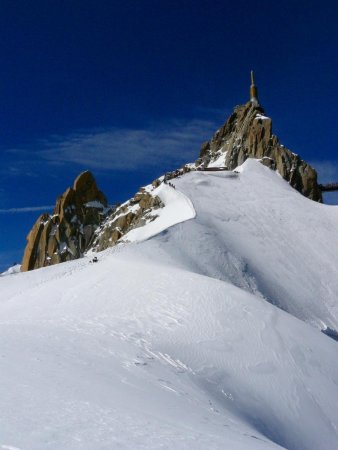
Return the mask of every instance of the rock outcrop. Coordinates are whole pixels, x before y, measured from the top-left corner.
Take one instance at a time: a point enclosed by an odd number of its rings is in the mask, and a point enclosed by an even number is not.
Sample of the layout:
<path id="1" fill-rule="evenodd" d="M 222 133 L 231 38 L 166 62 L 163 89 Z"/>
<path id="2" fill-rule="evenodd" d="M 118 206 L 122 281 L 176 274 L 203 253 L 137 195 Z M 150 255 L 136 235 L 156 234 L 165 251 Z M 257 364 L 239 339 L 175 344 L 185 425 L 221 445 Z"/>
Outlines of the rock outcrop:
<path id="1" fill-rule="evenodd" d="M 101 251 L 120 242 L 127 242 L 125 235 L 131 230 L 144 225 L 157 218 L 156 210 L 164 206 L 159 197 L 153 194 L 154 188 L 164 180 L 159 181 L 138 191 L 133 198 L 124 203 L 113 208 L 108 208 L 106 198 L 102 192 L 98 190 L 95 180 L 90 172 L 84 172 L 77 177 L 72 188 L 68 188 L 58 199 L 52 215 L 42 214 L 35 223 L 27 238 L 27 244 L 22 263 L 21 270 L 26 271 L 79 258 L 88 250 Z"/>
<path id="2" fill-rule="evenodd" d="M 281 145 L 277 137 L 272 134 L 272 120 L 264 114 L 263 108 L 256 103 L 250 101 L 244 105 L 237 106 L 232 114 L 226 122 L 216 133 L 211 140 L 202 145 L 199 158 L 196 162 L 196 167 L 202 168 L 222 166 L 232 170 L 243 163 L 248 157 L 260 159 L 262 163 L 275 170 L 296 189 L 305 196 L 313 200 L 321 202 L 322 197 L 320 188 L 317 183 L 317 172 L 297 155 Z"/>
<path id="3" fill-rule="evenodd" d="M 103 193 L 99 190 L 92 174 L 87 171 L 80 174 L 76 179 L 72 188 L 68 188 L 57 200 L 53 215 L 42 214 L 35 223 L 27 238 L 27 245 L 24 254 L 21 270 L 26 271 L 78 258 L 87 250 L 94 236 L 96 230 L 108 213 L 107 200 Z"/>
<path id="4" fill-rule="evenodd" d="M 97 251 L 101 251 L 107 248 L 115 245 L 120 242 L 127 242 L 125 235 L 131 230 L 142 226 L 151 221 L 156 220 L 157 216 L 156 211 L 164 206 L 159 197 L 153 194 L 154 189 L 161 181 L 153 185 L 142 188 L 136 193 L 134 197 L 121 205 L 117 206 L 96 231 L 92 246 L 93 250 Z"/>

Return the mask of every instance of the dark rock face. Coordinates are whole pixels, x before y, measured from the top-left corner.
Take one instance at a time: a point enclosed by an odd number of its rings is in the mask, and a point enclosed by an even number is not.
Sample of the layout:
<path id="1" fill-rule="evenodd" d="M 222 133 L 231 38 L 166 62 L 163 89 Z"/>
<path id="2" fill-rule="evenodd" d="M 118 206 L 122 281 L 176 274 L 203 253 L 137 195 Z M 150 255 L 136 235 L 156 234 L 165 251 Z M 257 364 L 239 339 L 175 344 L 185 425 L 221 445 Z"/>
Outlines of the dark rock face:
<path id="1" fill-rule="evenodd" d="M 68 188 L 57 200 L 53 215 L 44 214 L 40 216 L 34 225 L 27 238 L 27 245 L 24 254 L 21 270 L 26 271 L 78 258 L 87 250 L 94 236 L 94 233 L 107 214 L 107 200 L 103 193 L 99 190 L 92 174 L 87 171 L 80 174 L 76 179 L 72 188 Z"/>
<path id="2" fill-rule="evenodd" d="M 272 120 L 264 115 L 264 111 L 261 107 L 249 102 L 244 105 L 236 107 L 233 113 L 222 127 L 216 133 L 210 141 L 203 144 L 200 152 L 200 156 L 196 163 L 196 167 L 208 167 L 217 161 L 217 165 L 223 165 L 230 170 L 234 169 L 248 158 L 254 158 L 261 159 L 262 163 L 275 170 L 296 189 L 305 196 L 313 200 L 321 202 L 322 198 L 321 191 L 317 183 L 317 174 L 315 170 L 298 156 L 280 144 L 278 138 L 272 134 Z"/>

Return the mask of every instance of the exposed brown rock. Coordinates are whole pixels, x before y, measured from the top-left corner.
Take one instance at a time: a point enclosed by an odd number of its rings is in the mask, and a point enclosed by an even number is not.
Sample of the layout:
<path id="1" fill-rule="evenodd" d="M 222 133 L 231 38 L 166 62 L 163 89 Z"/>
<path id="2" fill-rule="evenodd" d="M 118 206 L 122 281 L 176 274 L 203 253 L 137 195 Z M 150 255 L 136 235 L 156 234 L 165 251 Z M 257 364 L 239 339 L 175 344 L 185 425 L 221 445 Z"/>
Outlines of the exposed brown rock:
<path id="1" fill-rule="evenodd" d="M 45 214 L 39 217 L 32 229 L 27 238 L 27 245 L 24 254 L 21 270 L 25 271 L 74 259 L 79 258 L 88 247 L 94 235 L 95 231 L 106 215 L 107 201 L 103 193 L 98 189 L 94 177 L 90 172 L 87 171 L 80 174 L 76 179 L 72 188 L 68 188 L 57 200 L 53 215 Z"/>
<path id="2" fill-rule="evenodd" d="M 103 205 L 107 205 L 107 200 L 103 193 L 97 188 L 96 182 L 93 176 L 90 171 L 86 171 L 82 173 L 75 179 L 73 187 L 74 192 L 76 192 L 77 197 L 80 203 L 84 203 L 92 201 L 100 201 Z"/>
<path id="3" fill-rule="evenodd" d="M 203 144 L 199 158 L 196 162 L 197 167 L 207 167 L 212 162 L 224 156 L 224 166 L 231 170 L 242 164 L 248 157 L 261 159 L 262 163 L 279 172 L 281 176 L 306 197 L 316 201 L 322 201 L 321 191 L 317 183 L 317 174 L 315 170 L 298 156 L 280 144 L 278 138 L 272 134 L 272 120 L 264 115 L 264 109 L 249 101 L 244 105 L 236 107 L 233 113 L 226 122 L 215 134 L 210 142 Z"/>
<path id="4" fill-rule="evenodd" d="M 123 237 L 131 230 L 145 225 L 149 221 L 155 220 L 157 215 L 153 212 L 164 206 L 159 197 L 142 188 L 135 194 L 135 196 L 125 203 L 115 209 L 96 232 L 96 236 L 92 244 L 92 248 L 97 251 L 101 251 L 107 248 L 115 245 L 120 242 Z M 159 180 L 154 180 L 157 182 L 152 184 L 153 188 L 162 182 Z"/>
<path id="5" fill-rule="evenodd" d="M 210 149 L 210 143 L 208 141 L 204 142 L 201 146 L 200 153 L 199 157 L 202 158 L 207 154 Z"/>
<path id="6" fill-rule="evenodd" d="M 49 219 L 49 214 L 42 214 L 37 220 L 27 237 L 27 244 L 24 253 L 21 269 L 23 271 L 29 270 L 29 267 L 33 266 L 37 263 L 41 263 L 44 259 L 44 254 L 42 250 L 39 245 L 41 238 L 41 236 L 45 228 L 45 224 Z"/>

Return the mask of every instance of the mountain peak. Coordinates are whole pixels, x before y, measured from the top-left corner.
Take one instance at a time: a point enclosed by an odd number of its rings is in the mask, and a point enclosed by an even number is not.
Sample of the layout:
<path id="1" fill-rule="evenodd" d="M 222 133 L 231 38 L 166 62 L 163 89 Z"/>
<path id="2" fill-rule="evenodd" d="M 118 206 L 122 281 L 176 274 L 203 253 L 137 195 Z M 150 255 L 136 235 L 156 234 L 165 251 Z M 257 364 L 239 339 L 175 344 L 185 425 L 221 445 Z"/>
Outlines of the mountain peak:
<path id="1" fill-rule="evenodd" d="M 226 122 L 214 135 L 210 141 L 203 144 L 197 161 L 193 164 L 189 164 L 180 169 L 154 180 L 153 184 L 139 190 L 131 199 L 108 212 L 106 196 L 98 189 L 94 176 L 88 171 L 82 172 L 75 180 L 73 186 L 68 188 L 57 200 L 53 215 L 45 214 L 39 217 L 28 236 L 22 266 L 23 271 L 58 263 L 81 257 L 89 249 L 100 251 L 122 242 L 128 242 L 132 231 L 157 220 L 163 213 L 162 209 L 166 207 L 164 191 L 175 187 L 168 181 L 191 171 L 200 170 L 233 170 L 240 166 L 249 158 L 257 159 L 264 165 L 278 172 L 291 186 L 310 199 L 322 202 L 321 188 L 317 183 L 317 172 L 297 155 L 283 146 L 272 132 L 272 119 L 266 115 L 258 100 L 258 91 L 251 71 L 250 99 L 246 104 L 237 106 Z M 165 189 L 158 189 L 162 184 Z"/>
<path id="2" fill-rule="evenodd" d="M 72 188 L 70 187 L 57 199 L 53 215 L 45 214 L 41 215 L 33 226 L 27 238 L 27 243 L 23 258 L 21 271 L 25 271 L 78 258 L 82 256 L 93 236 L 95 231 L 107 213 L 107 200 L 105 196 L 98 188 L 94 177 L 89 171 L 85 171 L 76 178 Z"/>
<path id="3" fill-rule="evenodd" d="M 260 159 L 263 164 L 278 172 L 293 187 L 305 196 L 313 200 L 321 202 L 322 198 L 321 191 L 318 185 L 316 171 L 296 154 L 286 148 L 272 132 L 272 119 L 265 115 L 264 109 L 258 104 L 257 91 L 251 89 L 252 98 L 246 104 L 235 107 L 234 111 L 223 126 L 216 132 L 210 141 L 203 144 L 200 152 L 200 156 L 196 163 L 198 168 L 213 168 L 222 167 L 233 170 L 248 158 Z"/>
<path id="4" fill-rule="evenodd" d="M 82 202 L 99 201 L 105 206 L 107 206 L 107 200 L 103 193 L 98 189 L 95 179 L 91 172 L 87 170 L 79 174 L 75 180 L 73 185 L 73 189 Z"/>

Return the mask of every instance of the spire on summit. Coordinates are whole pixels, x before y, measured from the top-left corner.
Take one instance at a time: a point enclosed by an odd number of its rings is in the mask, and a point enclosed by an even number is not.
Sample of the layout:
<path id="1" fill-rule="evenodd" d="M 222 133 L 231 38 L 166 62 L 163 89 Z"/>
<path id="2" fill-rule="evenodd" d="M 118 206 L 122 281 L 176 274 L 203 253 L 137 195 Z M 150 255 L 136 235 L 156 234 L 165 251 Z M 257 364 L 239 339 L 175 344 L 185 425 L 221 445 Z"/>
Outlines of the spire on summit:
<path id="1" fill-rule="evenodd" d="M 258 90 L 254 82 L 254 73 L 252 69 L 251 71 L 251 77 L 250 96 L 250 100 L 253 104 L 255 106 L 259 106 L 258 95 Z"/>

